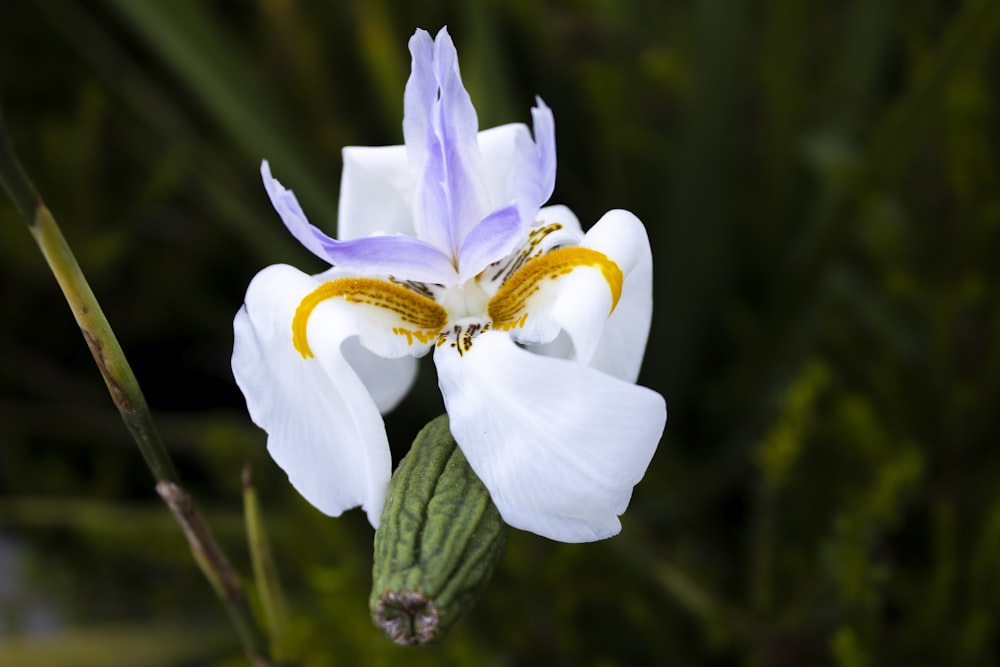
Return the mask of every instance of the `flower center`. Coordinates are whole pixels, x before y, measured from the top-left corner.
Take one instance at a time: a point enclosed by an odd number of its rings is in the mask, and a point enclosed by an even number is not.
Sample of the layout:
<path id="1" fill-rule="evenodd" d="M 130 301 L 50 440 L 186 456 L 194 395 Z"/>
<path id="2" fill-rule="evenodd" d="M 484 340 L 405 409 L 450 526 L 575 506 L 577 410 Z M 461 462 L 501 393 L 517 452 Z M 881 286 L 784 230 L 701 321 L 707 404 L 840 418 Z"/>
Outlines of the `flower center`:
<path id="1" fill-rule="evenodd" d="M 473 341 L 478 334 L 491 330 L 491 323 L 480 318 L 465 318 L 440 333 L 436 343 L 436 347 L 447 345 L 456 350 L 460 356 L 471 349 Z"/>
<path id="2" fill-rule="evenodd" d="M 438 303 L 444 308 L 448 315 L 449 323 L 468 317 L 481 317 L 486 314 L 489 297 L 479 284 L 478 279 L 472 279 L 462 284 L 449 288 L 437 298 Z"/>
<path id="3" fill-rule="evenodd" d="M 303 358 L 313 357 L 307 335 L 308 320 L 317 306 L 327 300 L 336 299 L 365 308 L 370 316 L 382 322 L 394 335 L 404 336 L 411 347 L 416 342 L 425 345 L 437 339 L 436 345 L 450 344 L 462 354 L 470 349 L 474 338 L 480 333 L 492 328 L 507 331 L 525 326 L 536 296 L 544 292 L 549 283 L 580 268 L 599 269 L 611 292 L 612 303 L 609 315 L 613 312 L 621 295 L 623 275 L 617 264 L 598 251 L 578 246 L 556 248 L 526 260 L 510 273 L 492 296 L 488 296 L 477 278 L 446 290 L 416 283 L 412 284 L 373 278 L 340 278 L 323 283 L 300 302 L 292 321 L 292 343 Z"/>

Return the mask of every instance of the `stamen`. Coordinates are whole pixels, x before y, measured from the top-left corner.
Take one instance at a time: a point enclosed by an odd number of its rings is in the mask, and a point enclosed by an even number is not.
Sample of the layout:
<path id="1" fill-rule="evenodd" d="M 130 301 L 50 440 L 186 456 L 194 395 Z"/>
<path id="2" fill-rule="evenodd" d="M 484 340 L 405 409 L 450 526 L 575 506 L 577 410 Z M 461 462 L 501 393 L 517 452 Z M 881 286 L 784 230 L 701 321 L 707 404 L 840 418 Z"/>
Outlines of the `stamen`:
<path id="1" fill-rule="evenodd" d="M 447 314 L 443 307 L 433 300 L 399 284 L 372 278 L 341 278 L 323 283 L 300 302 L 292 321 L 292 338 L 295 349 L 305 358 L 313 356 L 306 335 L 308 320 L 314 310 L 321 302 L 333 298 L 342 298 L 349 303 L 368 304 L 394 313 L 400 321 L 414 327 L 392 327 L 393 334 L 406 336 L 409 345 L 414 339 L 426 343 L 433 339 L 447 323 Z"/>
<path id="2" fill-rule="evenodd" d="M 563 228 L 562 223 L 553 223 L 535 228 L 530 231 L 528 240 L 522 248 L 503 263 L 490 280 L 495 281 L 501 278 L 505 281 L 528 261 L 535 252 L 540 243 L 550 234 Z"/>
<path id="3" fill-rule="evenodd" d="M 506 330 L 524 326 L 527 318 L 526 303 L 540 288 L 543 279 L 548 278 L 553 280 L 580 267 L 598 268 L 602 273 L 611 291 L 612 301 L 609 317 L 616 307 L 622 291 L 623 273 L 617 264 L 602 253 L 588 248 L 575 246 L 557 248 L 528 261 L 508 278 L 489 301 L 488 312 L 496 328 Z"/>
<path id="4" fill-rule="evenodd" d="M 469 322 L 464 324 L 460 323 L 454 325 L 450 330 L 442 331 L 439 335 L 436 343 L 436 347 L 441 347 L 446 344 L 457 351 L 460 357 L 470 350 L 474 340 L 480 333 L 492 330 L 490 322 Z"/>

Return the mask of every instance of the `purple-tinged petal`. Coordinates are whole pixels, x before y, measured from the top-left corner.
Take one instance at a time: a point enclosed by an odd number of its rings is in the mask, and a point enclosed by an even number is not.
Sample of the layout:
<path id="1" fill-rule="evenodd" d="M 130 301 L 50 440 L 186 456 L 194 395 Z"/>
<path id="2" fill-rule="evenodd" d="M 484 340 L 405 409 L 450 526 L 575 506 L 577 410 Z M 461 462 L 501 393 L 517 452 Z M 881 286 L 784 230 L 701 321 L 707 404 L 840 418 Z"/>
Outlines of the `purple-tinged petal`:
<path id="1" fill-rule="evenodd" d="M 309 222 L 304 213 L 293 192 L 285 188 L 277 179 L 273 178 L 268 161 L 264 159 L 261 164 L 261 174 L 264 186 L 273 206 L 288 229 L 297 240 L 312 253 L 323 259 L 327 259 L 323 245 L 325 240 L 331 239 Z"/>
<path id="2" fill-rule="evenodd" d="M 412 203 L 414 229 L 417 237 L 449 253 L 455 248 L 450 231 L 448 198 L 443 188 L 445 177 L 444 156 L 433 118 L 438 101 L 439 87 L 434 70 L 434 42 L 425 30 L 417 30 L 409 41 L 411 56 L 411 74 L 405 87 L 403 130 L 405 146 L 415 190 Z"/>
<path id="3" fill-rule="evenodd" d="M 539 98 L 538 105 L 532 109 L 534 124 L 534 140 L 526 125 L 517 123 L 500 126 L 480 132 L 478 136 L 479 147 L 482 155 L 483 173 L 491 201 L 496 202 L 517 201 L 523 224 L 530 226 L 537 218 L 538 210 L 550 198 L 554 188 L 556 163 L 554 122 L 551 111 Z"/>
<path id="4" fill-rule="evenodd" d="M 354 274 L 368 276 L 394 276 L 400 279 L 451 285 L 455 282 L 456 270 L 452 260 L 431 244 L 406 235 L 378 236 L 341 241 L 333 239 L 308 222 L 292 191 L 285 189 L 271 174 L 268 162 L 264 160 L 260 167 L 265 187 L 276 210 L 293 236 L 314 254 L 340 269 Z"/>
<path id="5" fill-rule="evenodd" d="M 418 29 L 410 39 L 408 44 L 411 55 L 411 73 L 405 87 L 404 102 L 403 136 L 408 157 L 412 167 L 420 167 L 425 163 L 427 150 L 434 138 L 432 118 L 433 108 L 438 96 L 438 86 L 433 67 L 434 47 L 432 37 L 424 30 Z"/>
<path id="6" fill-rule="evenodd" d="M 427 151 L 427 155 L 418 181 L 413 204 L 414 210 L 414 222 L 417 238 L 432 244 L 448 255 L 454 255 L 456 243 L 451 234 L 449 194 L 446 189 L 444 158 L 440 150 Z"/>
<path id="7" fill-rule="evenodd" d="M 430 244 L 415 238 L 403 235 L 392 235 L 340 241 L 328 239 L 323 243 L 324 256 L 335 266 L 347 272 L 364 276 L 392 276 L 398 279 L 450 285 L 455 283 L 457 276 L 456 269 L 450 258 Z"/>
<path id="8" fill-rule="evenodd" d="M 517 205 L 511 204 L 495 211 L 479 222 L 464 239 L 459 254 L 459 283 L 465 282 L 478 274 L 488 265 L 509 255 L 523 238 L 523 226 Z"/>
<path id="9" fill-rule="evenodd" d="M 434 59 L 435 72 L 440 88 L 440 98 L 435 115 L 435 128 L 443 149 L 445 189 L 449 196 L 451 235 L 456 250 L 473 227 L 490 211 L 491 207 L 483 176 L 482 158 L 477 140 L 478 120 L 474 106 L 462 82 L 456 50 L 447 29 L 443 28 L 436 37 Z"/>
<path id="10" fill-rule="evenodd" d="M 404 138 L 411 167 L 416 177 L 413 206 L 416 236 L 456 258 L 465 235 L 491 210 L 492 206 L 482 171 L 482 160 L 477 139 L 478 120 L 470 98 L 462 83 L 455 48 L 446 29 L 442 29 L 433 43 L 426 32 L 418 30 L 411 39 L 412 68 L 404 99 Z"/>
<path id="11" fill-rule="evenodd" d="M 516 190 L 514 195 L 520 207 L 522 218 L 529 222 L 539 209 L 551 196 L 554 189 L 556 170 L 556 157 L 554 119 L 551 111 L 540 98 L 536 96 L 536 105 L 532 110 L 534 141 L 523 135 L 518 135 L 518 154 L 521 159 L 515 168 Z"/>

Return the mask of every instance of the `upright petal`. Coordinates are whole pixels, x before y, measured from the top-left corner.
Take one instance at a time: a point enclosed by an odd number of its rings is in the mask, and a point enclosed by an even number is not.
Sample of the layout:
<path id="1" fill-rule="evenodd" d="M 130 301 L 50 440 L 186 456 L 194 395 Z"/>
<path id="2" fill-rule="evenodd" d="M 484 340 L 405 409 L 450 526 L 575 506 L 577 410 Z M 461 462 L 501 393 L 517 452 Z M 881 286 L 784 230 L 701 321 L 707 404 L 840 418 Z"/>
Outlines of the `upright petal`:
<path id="1" fill-rule="evenodd" d="M 415 228 L 419 237 L 456 258 L 463 238 L 492 208 L 482 173 L 482 160 L 477 141 L 478 122 L 474 108 L 461 80 L 455 48 L 446 29 L 442 29 L 433 43 L 426 32 L 418 30 L 411 39 L 412 71 L 406 87 L 404 103 L 404 139 L 417 185 L 414 203 Z"/>
<path id="2" fill-rule="evenodd" d="M 556 164 L 554 122 L 551 111 L 539 98 L 538 105 L 532 109 L 535 136 L 534 140 L 525 125 L 518 123 L 505 125 L 483 131 L 477 136 L 482 157 L 483 173 L 490 201 L 494 204 L 512 202 L 517 204 L 522 231 L 538 220 L 539 209 L 551 196 L 554 188 Z"/>
<path id="3" fill-rule="evenodd" d="M 453 435 L 508 524 L 562 542 L 586 542 L 610 537 L 620 531 L 618 516 L 626 510 L 634 486 L 642 477 L 660 440 L 666 419 L 665 403 L 659 394 L 576 363 L 535 355 L 518 347 L 502 332 L 485 331 L 465 347 L 438 346 L 434 357 Z"/>
<path id="4" fill-rule="evenodd" d="M 378 236 L 342 241 L 333 239 L 308 222 L 293 192 L 283 187 L 280 182 L 272 177 L 268 162 L 264 160 L 260 166 L 265 187 L 274 207 L 293 236 L 314 254 L 340 269 L 359 275 L 372 276 L 392 275 L 400 279 L 453 285 L 458 274 L 451 258 L 429 243 L 406 235 Z"/>
<path id="5" fill-rule="evenodd" d="M 310 503 L 325 513 L 335 516 L 361 504 L 373 525 L 377 526 L 390 474 L 391 460 L 383 423 L 376 405 L 356 372 L 341 354 L 340 345 L 354 333 L 348 321 L 339 326 L 331 322 L 314 343 L 316 358 L 305 359 L 291 344 L 292 322 L 297 305 L 319 282 L 314 278 L 288 266 L 276 265 L 259 272 L 248 289 L 245 304 L 235 318 L 232 369 L 254 422 L 268 433 L 268 450 L 296 488 Z"/>
<path id="6" fill-rule="evenodd" d="M 446 28 L 442 28 L 435 40 L 435 71 L 440 87 L 440 97 L 434 120 L 443 151 L 445 170 L 445 188 L 449 199 L 453 246 L 456 252 L 465 237 L 492 209 L 484 179 L 482 159 L 477 138 L 478 120 L 475 109 L 461 79 L 456 49 Z M 495 202 L 502 205 L 508 202 Z"/>
<path id="7" fill-rule="evenodd" d="M 516 201 L 516 174 L 525 158 L 522 152 L 525 146 L 532 143 L 529 129 L 524 123 L 511 123 L 480 131 L 477 136 L 483 167 L 483 175 L 491 203 L 503 203 Z"/>
<path id="8" fill-rule="evenodd" d="M 551 111 L 540 98 L 536 98 L 536 105 L 532 110 L 534 141 L 524 136 L 518 136 L 518 152 L 521 158 L 518 162 L 516 173 L 516 200 L 521 210 L 523 220 L 527 223 L 531 222 L 539 209 L 551 196 L 554 189 L 556 173 L 556 157 L 554 119 Z"/>
<path id="9" fill-rule="evenodd" d="M 439 87 L 434 68 L 434 42 L 426 31 L 418 29 L 408 42 L 411 55 L 411 74 L 405 86 L 403 129 L 404 141 L 415 189 L 412 203 L 415 230 L 417 237 L 446 252 L 450 252 L 454 246 L 450 233 L 447 198 L 442 185 L 444 181 L 444 159 L 441 145 L 434 126 L 434 116 L 438 97 Z"/>
<path id="10" fill-rule="evenodd" d="M 337 238 L 342 241 L 375 235 L 404 234 L 410 236 L 416 236 L 411 203 L 415 184 L 404 146 L 388 146 L 368 147 L 353 146 L 342 149 L 343 165 L 338 213 Z"/>

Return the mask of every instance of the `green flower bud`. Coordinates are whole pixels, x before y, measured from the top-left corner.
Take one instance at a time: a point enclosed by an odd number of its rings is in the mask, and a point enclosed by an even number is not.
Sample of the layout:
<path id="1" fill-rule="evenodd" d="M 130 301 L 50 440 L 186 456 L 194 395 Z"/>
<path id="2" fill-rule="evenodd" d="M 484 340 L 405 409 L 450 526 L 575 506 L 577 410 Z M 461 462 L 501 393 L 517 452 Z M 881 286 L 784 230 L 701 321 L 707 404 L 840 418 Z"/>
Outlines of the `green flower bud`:
<path id="1" fill-rule="evenodd" d="M 464 614 L 469 611 L 488 582 L 505 549 L 508 529 L 491 500 L 488 492 L 471 468 L 450 433 L 447 416 L 442 414 L 423 428 L 390 480 L 387 498 L 374 539 L 373 585 L 370 606 L 374 622 L 396 643 L 402 645 L 425 644 L 442 636 Z"/>

